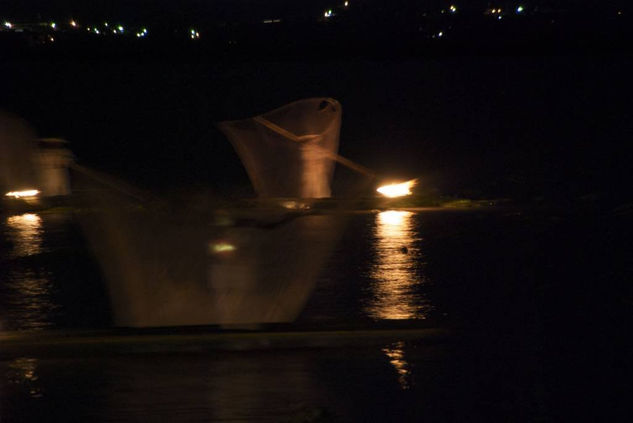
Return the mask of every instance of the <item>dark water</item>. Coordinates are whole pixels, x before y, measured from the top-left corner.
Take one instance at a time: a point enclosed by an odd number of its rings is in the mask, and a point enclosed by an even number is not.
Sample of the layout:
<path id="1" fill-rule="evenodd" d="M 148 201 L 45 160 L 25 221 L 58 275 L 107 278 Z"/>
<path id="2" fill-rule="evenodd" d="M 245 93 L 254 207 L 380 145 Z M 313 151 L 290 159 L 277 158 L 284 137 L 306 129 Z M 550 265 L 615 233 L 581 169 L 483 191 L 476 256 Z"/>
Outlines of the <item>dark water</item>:
<path id="1" fill-rule="evenodd" d="M 630 386 L 633 318 L 632 259 L 627 245 L 633 230 L 630 215 L 620 210 L 551 211 L 499 210 L 443 211 L 420 212 L 390 211 L 360 214 L 351 218 L 336 251 L 323 270 L 314 293 L 296 324 L 353 328 L 372 326 L 399 319 L 407 326 L 423 321 L 434 326 L 453 328 L 454 335 L 445 342 L 397 341 L 382 345 L 324 349 L 273 350 L 221 353 L 66 358 L 16 357 L 0 362 L 0 414 L 3 421 L 346 421 L 454 421 L 490 419 L 530 421 L 567 419 L 594 420 L 626 417 L 631 410 L 625 394 Z M 100 274 L 70 216 L 29 214 L 3 217 L 0 308 L 3 330 L 39 330 L 107 327 L 112 319 Z"/>

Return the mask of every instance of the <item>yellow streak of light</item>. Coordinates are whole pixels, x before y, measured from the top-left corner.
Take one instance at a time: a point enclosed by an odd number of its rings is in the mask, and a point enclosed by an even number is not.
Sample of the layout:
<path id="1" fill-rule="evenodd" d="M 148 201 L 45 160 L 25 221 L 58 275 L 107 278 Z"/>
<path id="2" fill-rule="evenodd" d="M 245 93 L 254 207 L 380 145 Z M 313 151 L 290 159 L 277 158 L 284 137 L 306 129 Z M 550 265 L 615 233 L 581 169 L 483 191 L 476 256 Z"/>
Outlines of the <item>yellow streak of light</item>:
<path id="1" fill-rule="evenodd" d="M 32 189 L 30 190 L 16 191 L 6 192 L 5 196 L 17 198 L 21 198 L 32 197 L 36 196 L 39 194 L 39 190 Z"/>
<path id="2" fill-rule="evenodd" d="M 400 197 L 410 195 L 412 194 L 411 189 L 418 182 L 415 179 L 401 183 L 398 183 L 380 186 L 376 191 L 389 198 Z"/>
<path id="3" fill-rule="evenodd" d="M 210 248 L 212 253 L 221 253 L 232 252 L 236 250 L 235 246 L 231 244 L 223 242 L 219 242 L 211 245 Z"/>

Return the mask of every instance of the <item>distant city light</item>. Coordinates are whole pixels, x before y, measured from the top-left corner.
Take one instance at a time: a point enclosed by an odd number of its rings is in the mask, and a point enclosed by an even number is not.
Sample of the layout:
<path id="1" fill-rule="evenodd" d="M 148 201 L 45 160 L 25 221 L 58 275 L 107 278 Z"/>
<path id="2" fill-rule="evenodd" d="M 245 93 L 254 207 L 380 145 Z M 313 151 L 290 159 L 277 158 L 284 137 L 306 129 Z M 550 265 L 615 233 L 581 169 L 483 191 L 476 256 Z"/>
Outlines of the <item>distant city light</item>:
<path id="1" fill-rule="evenodd" d="M 49 35 L 48 39 L 49 39 L 50 42 L 54 42 L 55 41 L 54 37 Z"/>
<path id="2" fill-rule="evenodd" d="M 500 14 L 498 17 L 498 20 L 501 20 L 502 18 L 502 17 Z"/>
<path id="3" fill-rule="evenodd" d="M 108 27 L 109 23 L 108 25 L 108 22 L 105 22 L 104 25 L 106 27 Z"/>
<path id="4" fill-rule="evenodd" d="M 327 18 L 331 17 L 333 14 L 333 13 L 332 9 L 329 9 L 324 12 L 324 17 Z"/>
<path id="5" fill-rule="evenodd" d="M 191 29 L 190 32 L 190 37 L 193 41 L 193 39 L 198 39 L 200 38 L 200 34 L 197 30 L 193 29 Z"/>
<path id="6" fill-rule="evenodd" d="M 50 27 L 54 29 L 56 28 L 56 24 L 55 22 L 51 22 L 50 25 Z"/>
<path id="7" fill-rule="evenodd" d="M 455 5 L 451 5 L 449 8 L 452 13 L 456 13 L 457 11 L 457 7 Z"/>
<path id="8" fill-rule="evenodd" d="M 118 32 L 119 30 L 122 34 L 124 31 L 124 30 L 123 26 L 119 25 L 118 27 L 117 25 Z"/>
<path id="9" fill-rule="evenodd" d="M 100 34 L 99 30 L 96 28 L 94 28 L 94 32 L 97 34 Z"/>
<path id="10" fill-rule="evenodd" d="M 349 1 L 345 1 L 344 3 L 344 7 L 348 7 L 349 5 Z"/>
<path id="11" fill-rule="evenodd" d="M 524 7 L 521 5 L 519 5 L 516 10 L 517 13 L 522 13 L 524 11 Z"/>
<path id="12" fill-rule="evenodd" d="M 7 21 L 6 21 L 2 24 L 6 27 L 10 29 L 13 27 L 12 23 L 11 23 Z"/>
<path id="13" fill-rule="evenodd" d="M 76 21 L 74 20 L 70 20 L 70 24 L 72 27 L 76 27 L 78 26 Z"/>

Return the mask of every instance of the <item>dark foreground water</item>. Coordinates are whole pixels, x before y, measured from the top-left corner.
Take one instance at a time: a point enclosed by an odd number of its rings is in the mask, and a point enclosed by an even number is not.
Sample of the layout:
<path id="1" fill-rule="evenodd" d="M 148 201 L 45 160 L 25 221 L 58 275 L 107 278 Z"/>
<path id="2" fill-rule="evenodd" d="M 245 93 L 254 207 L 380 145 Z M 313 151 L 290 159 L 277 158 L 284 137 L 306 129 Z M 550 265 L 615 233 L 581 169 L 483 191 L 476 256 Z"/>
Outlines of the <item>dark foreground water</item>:
<path id="1" fill-rule="evenodd" d="M 626 419 L 630 411 L 626 393 L 630 387 L 633 317 L 632 258 L 628 245 L 633 233 L 630 210 L 561 210 L 553 211 L 481 209 L 412 212 L 396 210 L 358 214 L 351 218 L 333 256 L 322 271 L 315 290 L 294 327 L 364 329 L 398 323 L 405 327 L 431 326 L 451 329 L 452 336 L 441 341 L 409 340 L 333 348 L 265 349 L 256 351 L 187 353 L 47 356 L 6 356 L 0 363 L 0 421 L 440 421 L 518 420 L 523 421 Z M 0 233 L 0 320 L 3 331 L 27 330 L 40 331 L 108 328 L 112 319 L 105 283 L 71 216 L 29 213 L 3 216 Z"/>

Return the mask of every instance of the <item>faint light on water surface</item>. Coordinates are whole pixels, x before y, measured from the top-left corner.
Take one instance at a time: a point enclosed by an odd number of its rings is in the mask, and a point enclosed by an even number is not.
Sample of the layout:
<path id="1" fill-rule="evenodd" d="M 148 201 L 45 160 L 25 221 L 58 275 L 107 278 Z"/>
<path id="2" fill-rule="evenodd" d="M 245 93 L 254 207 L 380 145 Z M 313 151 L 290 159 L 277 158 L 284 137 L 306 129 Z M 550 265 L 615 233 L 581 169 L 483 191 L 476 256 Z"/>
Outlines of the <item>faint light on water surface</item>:
<path id="1" fill-rule="evenodd" d="M 409 365 L 405 358 L 404 351 L 404 342 L 400 341 L 382 349 L 382 351 L 389 359 L 390 363 L 394 368 L 398 375 L 398 380 L 400 387 L 404 390 L 409 389 L 410 384 L 409 380 L 411 371 L 410 373 Z"/>
<path id="2" fill-rule="evenodd" d="M 390 210 L 376 214 L 374 237 L 375 261 L 372 265 L 369 275 L 371 280 L 369 291 L 370 296 L 364 307 L 366 313 L 372 318 L 377 320 L 422 319 L 426 318 L 426 312 L 429 308 L 428 302 L 417 289 L 422 282 L 418 269 L 421 259 L 419 250 L 415 244 L 420 240 L 413 217 L 414 212 Z"/>
<path id="3" fill-rule="evenodd" d="M 28 358 L 22 357 L 14 360 L 9 363 L 8 380 L 9 384 L 17 385 L 27 390 L 30 397 L 34 398 L 38 398 L 42 397 L 42 393 L 38 383 L 39 378 L 37 374 L 38 361 L 34 358 Z"/>
<path id="4" fill-rule="evenodd" d="M 397 183 L 380 186 L 376 191 L 381 194 L 389 198 L 401 197 L 413 194 L 412 193 L 411 188 L 416 185 L 416 179 L 408 181 L 401 183 Z"/>
<path id="5" fill-rule="evenodd" d="M 3 318 L 7 327 L 11 330 L 41 330 L 53 325 L 53 318 L 60 306 L 52 298 L 53 288 L 49 272 L 31 264 L 18 262 L 11 266 L 3 281 L 3 293 L 2 304 L 7 308 L 3 310 L 6 314 Z M 41 216 L 31 213 L 11 216 L 6 219 L 6 235 L 14 246 L 8 255 L 12 258 L 28 257 L 42 253 L 43 237 L 44 233 Z"/>
<path id="6" fill-rule="evenodd" d="M 41 235 L 41 219 L 37 214 L 27 213 L 21 215 L 11 216 L 7 218 L 7 225 L 10 230 L 10 234 L 14 243 L 14 254 L 21 257 L 37 254 L 41 251 L 42 236 Z"/>

